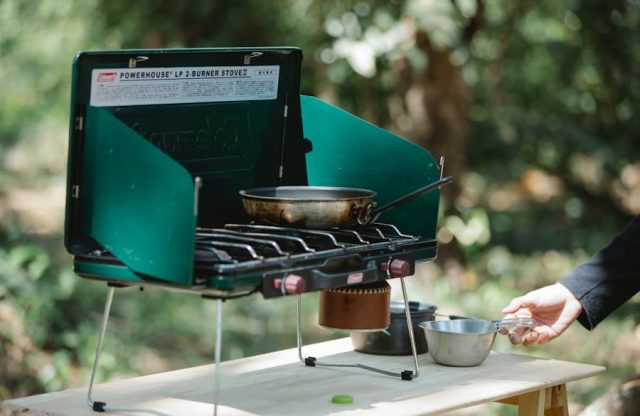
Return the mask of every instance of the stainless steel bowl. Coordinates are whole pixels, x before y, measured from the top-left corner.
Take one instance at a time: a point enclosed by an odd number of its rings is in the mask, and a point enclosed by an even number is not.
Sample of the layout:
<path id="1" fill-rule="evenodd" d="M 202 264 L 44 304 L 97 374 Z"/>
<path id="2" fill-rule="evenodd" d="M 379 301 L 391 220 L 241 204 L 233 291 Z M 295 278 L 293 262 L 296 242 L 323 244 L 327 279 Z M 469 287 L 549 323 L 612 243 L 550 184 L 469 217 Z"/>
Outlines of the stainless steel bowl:
<path id="1" fill-rule="evenodd" d="M 480 365 L 485 360 L 489 353 L 496 336 L 497 330 L 496 324 L 486 320 L 472 319 L 455 319 L 457 320 L 429 321 L 421 323 L 420 327 L 424 329 L 429 352 L 435 362 L 443 365 L 465 367 Z"/>

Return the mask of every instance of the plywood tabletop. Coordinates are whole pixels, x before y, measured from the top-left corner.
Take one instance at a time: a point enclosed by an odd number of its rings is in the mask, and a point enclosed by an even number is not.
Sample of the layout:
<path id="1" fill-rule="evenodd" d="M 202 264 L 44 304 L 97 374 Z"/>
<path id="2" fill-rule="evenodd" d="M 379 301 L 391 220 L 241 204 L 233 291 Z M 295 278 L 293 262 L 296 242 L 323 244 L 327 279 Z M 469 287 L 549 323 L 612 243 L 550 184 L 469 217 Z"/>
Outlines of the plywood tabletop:
<path id="1" fill-rule="evenodd" d="M 492 353 L 482 365 L 468 368 L 448 367 L 434 364 L 429 354 L 419 355 L 420 377 L 411 381 L 404 381 L 355 368 L 306 367 L 298 359 L 297 348 L 221 363 L 221 387 L 218 411 L 219 415 L 390 415 L 424 415 L 445 412 L 518 395 L 592 376 L 605 371 L 603 367 L 585 364 L 511 354 Z M 94 400 L 106 401 L 109 408 L 117 415 L 197 416 L 213 414 L 214 365 L 202 366 L 101 384 L 94 387 Z M 33 415 L 62 416 L 96 416 L 86 405 L 87 387 L 5 401 L 2 406 L 9 409 L 28 412 Z M 326 361 L 346 363 L 361 363 L 394 371 L 413 370 L 412 356 L 382 356 L 362 354 L 353 351 L 349 338 L 306 346 L 303 351 L 305 356 L 325 357 Z M 332 404 L 331 399 L 336 393 L 353 396 L 353 404 Z"/>

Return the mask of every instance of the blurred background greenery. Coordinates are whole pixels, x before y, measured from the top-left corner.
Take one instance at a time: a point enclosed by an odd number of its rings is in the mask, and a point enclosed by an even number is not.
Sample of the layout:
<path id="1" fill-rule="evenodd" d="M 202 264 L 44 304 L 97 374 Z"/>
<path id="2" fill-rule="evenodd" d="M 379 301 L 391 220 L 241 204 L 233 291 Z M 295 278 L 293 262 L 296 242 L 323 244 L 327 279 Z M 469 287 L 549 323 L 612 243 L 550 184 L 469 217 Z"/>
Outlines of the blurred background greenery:
<path id="1" fill-rule="evenodd" d="M 77 51 L 130 48 L 293 45 L 304 51 L 302 89 L 426 147 L 435 156 L 447 156 L 446 171 L 459 179 L 444 192 L 438 262 L 420 267 L 416 277 L 408 279 L 411 299 L 436 304 L 440 311 L 495 319 L 511 297 L 557 280 L 607 241 L 640 211 L 640 116 L 640 2 L 636 0 L 589 1 L 429 0 L 273 0 L 217 1 L 109 0 L 0 0 L 0 395 L 3 399 L 87 384 L 106 292 L 105 285 L 77 278 L 71 270 L 71 259 L 62 246 L 71 59 Z M 117 290 L 98 380 L 150 373 L 213 361 L 214 303 L 192 296 L 156 290 Z M 495 349 L 605 365 L 607 374 L 568 385 L 574 410 L 591 402 L 613 384 L 640 371 L 640 305 L 632 300 L 591 333 L 575 325 L 567 334 L 545 347 L 513 347 L 500 337 Z M 225 303 L 223 360 L 295 346 L 295 326 L 291 299 L 267 301 L 258 295 Z M 346 335 L 316 326 L 317 294 L 303 296 L 308 343 Z"/>

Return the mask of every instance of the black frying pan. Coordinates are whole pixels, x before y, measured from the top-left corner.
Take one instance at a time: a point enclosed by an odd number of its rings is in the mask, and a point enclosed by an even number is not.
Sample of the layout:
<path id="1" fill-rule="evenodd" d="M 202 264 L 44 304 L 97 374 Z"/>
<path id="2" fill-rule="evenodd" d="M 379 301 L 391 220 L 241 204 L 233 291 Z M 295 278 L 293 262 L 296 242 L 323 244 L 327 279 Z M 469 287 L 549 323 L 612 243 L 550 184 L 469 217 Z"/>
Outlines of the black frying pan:
<path id="1" fill-rule="evenodd" d="M 374 199 L 377 194 L 370 190 L 354 188 L 299 186 L 291 186 L 260 188 L 240 191 L 245 210 L 250 216 L 270 224 L 314 228 L 323 228 L 342 227 L 350 225 L 365 224 L 376 221 L 379 215 L 396 207 L 412 200 L 418 196 L 436 189 L 453 180 L 452 176 L 447 176 L 385 205 L 378 207 Z"/>

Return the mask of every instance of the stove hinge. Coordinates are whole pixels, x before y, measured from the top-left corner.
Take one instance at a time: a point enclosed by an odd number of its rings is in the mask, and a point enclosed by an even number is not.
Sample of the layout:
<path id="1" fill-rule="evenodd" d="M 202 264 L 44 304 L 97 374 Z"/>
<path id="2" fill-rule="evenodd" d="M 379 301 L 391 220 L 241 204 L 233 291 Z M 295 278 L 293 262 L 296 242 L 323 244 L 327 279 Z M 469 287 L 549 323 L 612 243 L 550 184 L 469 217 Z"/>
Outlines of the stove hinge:
<path id="1" fill-rule="evenodd" d="M 283 111 L 283 121 L 282 140 L 281 147 L 280 164 L 278 174 L 278 179 L 281 180 L 284 176 L 284 159 L 286 131 L 287 122 L 288 114 L 288 94 L 285 98 L 285 103 Z"/>
<path id="2" fill-rule="evenodd" d="M 83 131 L 84 127 L 84 118 L 81 116 L 79 116 L 75 118 L 75 122 L 74 126 L 75 130 L 79 131 Z"/>
<path id="3" fill-rule="evenodd" d="M 76 131 L 82 132 L 84 128 L 84 117 L 78 115 L 75 119 L 74 127 Z M 80 185 L 76 184 L 77 185 L 72 185 L 71 190 L 71 198 L 74 199 L 79 199 L 80 187 Z M 83 136 L 79 135 L 79 140 Z"/>

